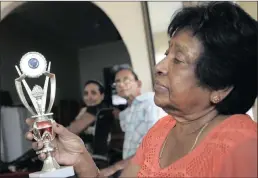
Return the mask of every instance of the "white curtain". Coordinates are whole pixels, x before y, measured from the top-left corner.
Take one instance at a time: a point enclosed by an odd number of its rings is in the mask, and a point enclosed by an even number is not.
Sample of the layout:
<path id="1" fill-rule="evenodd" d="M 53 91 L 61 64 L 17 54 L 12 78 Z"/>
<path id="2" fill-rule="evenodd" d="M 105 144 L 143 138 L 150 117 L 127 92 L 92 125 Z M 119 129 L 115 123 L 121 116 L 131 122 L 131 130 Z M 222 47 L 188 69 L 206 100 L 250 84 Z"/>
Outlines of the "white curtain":
<path id="1" fill-rule="evenodd" d="M 19 107 L 2 107 L 1 110 L 1 118 L 0 122 L 1 134 L 1 160 L 9 162 L 19 157 L 20 156 L 29 149 L 31 148 L 31 143 L 25 139 L 24 135 L 29 129 L 25 122 L 25 119 L 29 117 L 29 113 L 28 112 L 25 108 Z"/>

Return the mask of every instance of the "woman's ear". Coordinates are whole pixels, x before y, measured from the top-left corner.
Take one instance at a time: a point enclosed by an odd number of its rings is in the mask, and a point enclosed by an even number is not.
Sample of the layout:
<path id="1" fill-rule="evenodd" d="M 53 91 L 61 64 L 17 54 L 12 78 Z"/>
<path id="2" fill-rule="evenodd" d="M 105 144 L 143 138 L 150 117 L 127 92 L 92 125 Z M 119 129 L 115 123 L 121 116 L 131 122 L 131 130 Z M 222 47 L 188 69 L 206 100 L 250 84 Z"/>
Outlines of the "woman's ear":
<path id="1" fill-rule="evenodd" d="M 143 81 L 139 80 L 137 82 L 138 87 L 141 88 L 142 86 L 142 82 Z"/>
<path id="2" fill-rule="evenodd" d="M 103 92 L 101 95 L 101 100 L 103 101 L 105 96 Z"/>
<path id="3" fill-rule="evenodd" d="M 212 92 L 210 96 L 210 101 L 215 104 L 219 103 L 220 102 L 225 98 L 227 98 L 225 97 L 229 95 L 228 94 L 232 91 L 234 87 L 232 86 L 230 87 L 228 87 L 223 89 L 217 90 Z"/>

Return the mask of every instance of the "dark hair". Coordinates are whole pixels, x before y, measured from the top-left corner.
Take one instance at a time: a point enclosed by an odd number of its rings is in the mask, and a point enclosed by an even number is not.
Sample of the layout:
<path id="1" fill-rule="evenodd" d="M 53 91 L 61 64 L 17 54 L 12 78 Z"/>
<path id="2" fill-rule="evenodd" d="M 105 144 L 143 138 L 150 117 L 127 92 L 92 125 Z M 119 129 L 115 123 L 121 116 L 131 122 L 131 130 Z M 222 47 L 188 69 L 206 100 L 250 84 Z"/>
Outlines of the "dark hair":
<path id="1" fill-rule="evenodd" d="M 211 90 L 218 90 L 233 86 L 234 88 L 225 99 L 216 105 L 216 108 L 220 114 L 242 114 L 247 112 L 252 106 L 257 96 L 257 39 L 258 25 L 256 20 L 255 20 L 236 4 L 229 2 L 212 2 L 205 5 L 194 7 L 187 7 L 180 10 L 171 22 L 168 28 L 168 33 L 170 37 L 179 30 L 185 29 L 189 30 L 199 39 L 205 49 L 197 61 L 196 66 L 195 73 L 200 85 Z"/>
<path id="2" fill-rule="evenodd" d="M 131 72 L 133 75 L 136 81 L 140 80 L 139 79 L 137 75 L 130 66 L 126 65 L 119 65 L 117 66 L 116 66 L 113 68 L 114 72 L 114 77 L 115 77 L 117 73 L 123 70 L 127 70 Z"/>
<path id="3" fill-rule="evenodd" d="M 105 89 L 102 83 L 96 80 L 89 80 L 85 83 L 84 87 L 85 87 L 89 84 L 96 84 L 98 86 L 99 90 L 99 91 L 102 95 L 105 91 Z"/>

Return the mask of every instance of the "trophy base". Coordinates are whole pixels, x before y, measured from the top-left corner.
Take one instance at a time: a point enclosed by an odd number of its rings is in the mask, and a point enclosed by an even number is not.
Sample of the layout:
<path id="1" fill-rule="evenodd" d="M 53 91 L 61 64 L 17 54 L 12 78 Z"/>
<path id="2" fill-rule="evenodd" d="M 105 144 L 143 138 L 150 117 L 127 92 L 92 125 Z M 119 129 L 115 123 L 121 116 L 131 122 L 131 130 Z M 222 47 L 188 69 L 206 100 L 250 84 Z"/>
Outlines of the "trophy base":
<path id="1" fill-rule="evenodd" d="M 47 172 L 42 171 L 36 172 L 29 174 L 29 178 L 67 178 L 75 175 L 74 171 L 73 166 L 61 166 L 60 168 L 53 171 Z"/>

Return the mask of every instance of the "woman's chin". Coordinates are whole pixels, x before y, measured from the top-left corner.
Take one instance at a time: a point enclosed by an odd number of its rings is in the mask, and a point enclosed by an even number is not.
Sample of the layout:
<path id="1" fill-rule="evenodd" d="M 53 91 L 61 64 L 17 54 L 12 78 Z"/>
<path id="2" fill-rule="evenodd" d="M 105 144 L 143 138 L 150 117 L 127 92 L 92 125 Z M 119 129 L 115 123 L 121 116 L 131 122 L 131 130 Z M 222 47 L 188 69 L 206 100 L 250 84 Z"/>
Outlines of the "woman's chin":
<path id="1" fill-rule="evenodd" d="M 157 106 L 162 108 L 165 107 L 167 102 L 166 103 L 166 99 L 169 99 L 167 98 L 163 96 L 163 97 L 158 94 L 155 93 L 154 98 L 154 102 Z"/>

